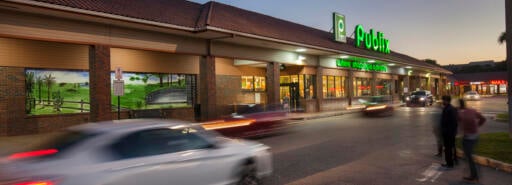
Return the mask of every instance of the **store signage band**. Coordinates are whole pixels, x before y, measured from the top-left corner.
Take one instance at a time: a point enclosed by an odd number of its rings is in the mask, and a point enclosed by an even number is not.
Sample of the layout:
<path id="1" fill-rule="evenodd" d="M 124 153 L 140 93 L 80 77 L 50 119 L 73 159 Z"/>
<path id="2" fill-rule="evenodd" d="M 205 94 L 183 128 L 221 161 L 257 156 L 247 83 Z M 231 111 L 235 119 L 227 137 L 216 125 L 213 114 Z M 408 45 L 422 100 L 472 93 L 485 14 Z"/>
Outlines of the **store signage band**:
<path id="1" fill-rule="evenodd" d="M 345 16 L 341 14 L 335 13 L 333 13 L 333 19 L 334 37 L 335 41 L 346 43 L 346 31 Z"/>
<path id="2" fill-rule="evenodd" d="M 367 71 L 386 72 L 388 71 L 388 69 L 386 65 L 377 64 L 369 63 L 364 62 L 350 61 L 339 59 L 336 62 L 336 66 L 339 67 L 351 68 L 354 69 Z"/>
<path id="3" fill-rule="evenodd" d="M 373 29 L 372 29 L 368 32 L 365 31 L 362 25 L 357 25 L 355 29 L 355 46 L 357 47 L 361 47 L 361 42 L 363 42 L 365 48 L 370 50 L 377 51 L 382 53 L 389 54 L 390 52 L 389 44 L 389 40 L 385 38 L 384 39 L 384 34 L 381 32 L 377 32 L 376 35 Z"/>

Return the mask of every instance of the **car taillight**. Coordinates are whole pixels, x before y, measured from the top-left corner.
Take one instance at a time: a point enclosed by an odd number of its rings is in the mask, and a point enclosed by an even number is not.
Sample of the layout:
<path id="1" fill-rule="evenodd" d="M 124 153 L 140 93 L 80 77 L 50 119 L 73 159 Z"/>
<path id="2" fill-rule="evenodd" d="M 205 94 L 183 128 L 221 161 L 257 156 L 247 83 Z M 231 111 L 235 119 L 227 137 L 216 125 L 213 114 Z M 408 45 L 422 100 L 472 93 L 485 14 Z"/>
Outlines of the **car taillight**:
<path id="1" fill-rule="evenodd" d="M 9 160 L 13 160 L 27 158 L 43 156 L 56 154 L 59 151 L 56 149 L 47 149 L 45 150 L 41 150 L 25 152 L 17 153 L 13 154 L 8 157 Z M 46 184 L 41 184 L 44 185 Z"/>
<path id="2" fill-rule="evenodd" d="M 34 181 L 22 182 L 14 184 L 15 185 L 56 185 L 56 183 L 48 180 L 44 180 L 46 181 Z"/>

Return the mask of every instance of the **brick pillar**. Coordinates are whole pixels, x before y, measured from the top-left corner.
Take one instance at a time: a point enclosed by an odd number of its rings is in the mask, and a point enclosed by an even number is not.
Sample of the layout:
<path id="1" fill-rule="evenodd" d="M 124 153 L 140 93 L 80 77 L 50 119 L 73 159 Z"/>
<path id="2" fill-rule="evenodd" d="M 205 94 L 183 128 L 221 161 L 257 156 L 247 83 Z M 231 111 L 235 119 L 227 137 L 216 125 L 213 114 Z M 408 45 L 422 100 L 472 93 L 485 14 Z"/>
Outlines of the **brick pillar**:
<path id="1" fill-rule="evenodd" d="M 353 83 L 354 85 L 354 80 L 355 80 L 353 76 L 354 76 L 353 73 L 354 73 L 353 70 L 348 70 L 348 75 L 347 80 L 348 84 L 347 85 L 348 89 L 347 87 L 348 93 L 347 92 L 348 105 L 351 106 L 352 104 L 352 99 L 354 96 L 354 88 Z"/>
<path id="2" fill-rule="evenodd" d="M 110 71 L 111 73 L 110 56 L 110 47 L 103 45 L 94 45 L 89 47 L 89 73 L 90 95 L 90 121 L 95 122 L 101 121 L 112 120 L 111 93 L 111 78 Z"/>
<path id="3" fill-rule="evenodd" d="M 276 62 L 271 62 L 267 64 L 266 73 L 266 83 L 267 99 L 268 97 L 267 103 L 270 105 L 279 105 L 280 103 L 280 98 L 279 94 L 280 86 L 280 64 Z"/>
<path id="4" fill-rule="evenodd" d="M 201 120 L 205 121 L 214 119 L 217 117 L 216 106 L 216 80 L 215 67 L 216 69 L 215 61 L 215 57 L 211 56 L 202 56 L 200 60 L 200 81 L 199 79 L 200 85 L 200 104 Z"/>
<path id="5" fill-rule="evenodd" d="M 376 96 L 377 92 L 375 91 L 377 91 L 376 86 L 377 85 L 376 82 L 377 74 L 374 70 L 372 73 L 372 77 L 370 82 L 371 88 L 371 94 L 372 96 Z"/>
<path id="6" fill-rule="evenodd" d="M 323 67 L 319 66 L 318 65 L 316 72 L 316 88 L 315 90 L 316 94 L 317 106 L 317 110 L 318 112 L 322 111 L 323 95 L 323 83 L 322 79 L 323 73 Z"/>
<path id="7" fill-rule="evenodd" d="M 413 89 L 416 90 L 416 88 L 420 88 L 420 90 L 422 90 L 421 87 L 422 89 L 421 82 L 421 78 L 418 74 L 418 76 L 415 76 L 415 81 L 416 87 Z"/>
<path id="8" fill-rule="evenodd" d="M 446 86 L 444 78 L 442 74 L 440 74 L 439 83 L 438 81 L 439 85 L 440 90 L 439 88 L 440 96 L 438 97 L 441 97 L 445 95 L 447 95 L 446 90 Z"/>
<path id="9" fill-rule="evenodd" d="M 404 76 L 404 87 L 402 88 L 406 88 L 408 89 L 407 93 L 412 92 L 411 91 L 410 82 L 410 77 L 411 76 L 408 75 Z M 402 92 L 404 93 L 405 93 L 407 92 L 403 92 L 403 89 Z"/>
<path id="10" fill-rule="evenodd" d="M 9 135 L 32 134 L 37 133 L 37 123 L 32 122 L 28 123 L 25 122 L 25 98 L 26 94 L 25 89 L 25 73 L 24 68 L 14 67 L 0 67 L 0 135 Z"/>

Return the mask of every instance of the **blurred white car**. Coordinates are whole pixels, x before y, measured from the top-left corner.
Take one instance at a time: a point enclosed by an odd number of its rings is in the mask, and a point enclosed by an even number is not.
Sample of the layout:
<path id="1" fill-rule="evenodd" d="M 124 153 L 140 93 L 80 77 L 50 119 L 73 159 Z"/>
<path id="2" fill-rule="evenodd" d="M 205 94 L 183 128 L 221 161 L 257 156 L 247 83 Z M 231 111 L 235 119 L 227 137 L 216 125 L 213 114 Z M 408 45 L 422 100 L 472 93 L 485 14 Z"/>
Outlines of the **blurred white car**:
<path id="1" fill-rule="evenodd" d="M 0 160 L 0 184 L 15 185 L 140 185 L 167 185 L 172 184 L 181 185 L 240 184 L 258 184 L 261 177 L 271 174 L 272 170 L 271 155 L 267 146 L 253 142 L 224 138 L 211 131 L 205 131 L 202 127 L 177 121 L 153 120 L 127 120 L 116 122 L 91 123 L 68 129 L 58 137 L 45 143 L 39 148 L 26 152 L 13 154 Z"/>
<path id="2" fill-rule="evenodd" d="M 463 99 L 468 100 L 480 100 L 481 97 L 480 96 L 478 93 L 479 92 L 473 91 L 469 91 L 465 93 L 464 92 Z"/>

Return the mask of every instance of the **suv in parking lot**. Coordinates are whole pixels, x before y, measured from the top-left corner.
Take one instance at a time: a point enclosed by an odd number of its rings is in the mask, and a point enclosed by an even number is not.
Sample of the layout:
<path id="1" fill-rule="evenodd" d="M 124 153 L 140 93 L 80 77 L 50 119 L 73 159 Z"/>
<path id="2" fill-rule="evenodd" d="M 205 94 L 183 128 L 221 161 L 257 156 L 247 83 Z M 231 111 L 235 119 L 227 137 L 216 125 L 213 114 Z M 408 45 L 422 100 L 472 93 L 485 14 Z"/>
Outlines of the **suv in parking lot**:
<path id="1" fill-rule="evenodd" d="M 418 90 L 420 91 L 415 91 L 405 98 L 406 102 L 406 106 L 412 106 L 419 105 L 424 107 L 429 105 L 433 105 L 434 101 L 434 97 L 432 95 L 430 91 L 422 90 Z"/>

